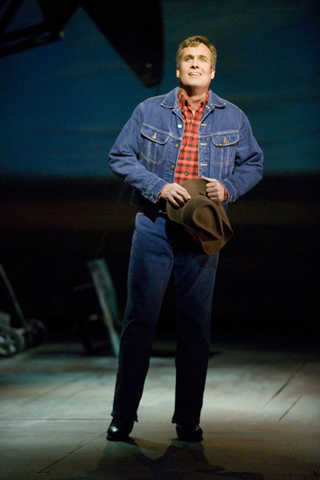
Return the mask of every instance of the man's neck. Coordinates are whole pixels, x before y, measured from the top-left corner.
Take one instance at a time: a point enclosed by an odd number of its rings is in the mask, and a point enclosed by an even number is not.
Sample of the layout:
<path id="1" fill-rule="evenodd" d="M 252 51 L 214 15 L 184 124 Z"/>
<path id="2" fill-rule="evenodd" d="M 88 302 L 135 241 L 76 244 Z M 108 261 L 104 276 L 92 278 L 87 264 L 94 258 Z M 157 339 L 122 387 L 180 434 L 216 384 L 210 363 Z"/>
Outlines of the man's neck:
<path id="1" fill-rule="evenodd" d="M 182 92 L 185 97 L 189 102 L 191 106 L 191 109 L 193 113 L 197 110 L 200 102 L 204 101 L 207 95 L 208 90 L 204 91 L 203 90 L 199 91 L 195 89 L 190 88 L 190 89 L 180 86 Z"/>

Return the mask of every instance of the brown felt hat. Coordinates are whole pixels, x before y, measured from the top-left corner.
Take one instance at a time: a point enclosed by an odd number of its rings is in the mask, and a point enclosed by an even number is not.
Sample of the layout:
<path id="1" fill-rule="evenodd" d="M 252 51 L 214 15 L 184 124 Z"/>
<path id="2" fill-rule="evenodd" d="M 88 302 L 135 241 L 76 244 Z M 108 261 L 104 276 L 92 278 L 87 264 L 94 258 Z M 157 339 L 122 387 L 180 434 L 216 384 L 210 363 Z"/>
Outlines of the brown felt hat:
<path id="1" fill-rule="evenodd" d="M 169 219 L 179 224 L 183 225 L 195 241 L 200 244 L 204 252 L 211 255 L 216 254 L 227 242 L 233 234 L 233 231 L 226 213 L 221 203 L 210 200 L 206 194 L 206 188 L 207 180 L 200 178 L 184 181 L 181 185 L 187 190 L 191 197 L 185 205 L 179 208 L 175 207 L 168 202 L 166 208 Z"/>

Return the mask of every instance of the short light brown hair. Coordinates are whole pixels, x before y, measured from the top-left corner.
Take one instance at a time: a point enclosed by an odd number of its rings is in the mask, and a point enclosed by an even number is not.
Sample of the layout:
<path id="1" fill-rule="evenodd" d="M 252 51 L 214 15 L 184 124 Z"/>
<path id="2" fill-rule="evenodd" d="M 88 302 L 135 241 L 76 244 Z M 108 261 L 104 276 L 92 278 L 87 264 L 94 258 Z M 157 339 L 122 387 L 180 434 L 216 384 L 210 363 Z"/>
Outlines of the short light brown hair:
<path id="1" fill-rule="evenodd" d="M 210 50 L 211 54 L 211 66 L 214 70 L 215 69 L 217 58 L 217 51 L 213 44 L 211 44 L 209 40 L 206 37 L 202 36 L 191 36 L 186 39 L 179 45 L 177 50 L 176 59 L 177 67 L 179 68 L 182 56 L 182 52 L 185 48 L 192 47 L 196 47 L 201 43 L 203 44 Z"/>

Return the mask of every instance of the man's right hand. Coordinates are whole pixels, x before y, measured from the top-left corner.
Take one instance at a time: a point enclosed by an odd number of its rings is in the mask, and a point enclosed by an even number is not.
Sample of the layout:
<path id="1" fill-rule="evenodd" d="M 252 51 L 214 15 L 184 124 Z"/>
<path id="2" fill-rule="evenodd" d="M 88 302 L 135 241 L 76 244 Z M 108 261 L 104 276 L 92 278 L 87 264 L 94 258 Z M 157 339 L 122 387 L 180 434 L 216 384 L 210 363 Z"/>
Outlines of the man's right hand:
<path id="1" fill-rule="evenodd" d="M 169 202 L 173 205 L 177 207 L 180 207 L 184 205 L 191 197 L 185 188 L 180 185 L 176 183 L 167 183 L 161 192 L 160 197 L 161 198 Z"/>

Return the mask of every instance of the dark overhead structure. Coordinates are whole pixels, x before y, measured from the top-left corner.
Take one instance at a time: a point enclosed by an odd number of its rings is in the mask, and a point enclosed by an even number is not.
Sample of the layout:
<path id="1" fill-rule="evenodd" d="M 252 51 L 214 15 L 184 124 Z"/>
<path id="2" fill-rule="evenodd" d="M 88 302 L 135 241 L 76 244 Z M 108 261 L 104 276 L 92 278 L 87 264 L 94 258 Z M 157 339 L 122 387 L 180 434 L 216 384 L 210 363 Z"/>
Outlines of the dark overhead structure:
<path id="1" fill-rule="evenodd" d="M 164 55 L 164 42 L 161 0 L 153 0 L 149 2 L 143 2 L 136 0 L 37 0 L 43 16 L 42 22 L 16 29 L 12 29 L 11 24 L 25 0 L 0 0 L 0 57 L 17 53 L 63 39 L 63 29 L 78 8 L 82 7 L 112 45 L 122 57 L 141 82 L 147 87 L 151 87 L 161 83 L 163 73 Z"/>

